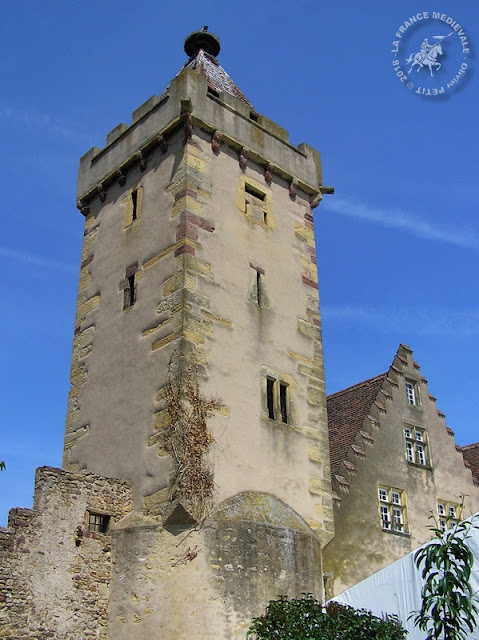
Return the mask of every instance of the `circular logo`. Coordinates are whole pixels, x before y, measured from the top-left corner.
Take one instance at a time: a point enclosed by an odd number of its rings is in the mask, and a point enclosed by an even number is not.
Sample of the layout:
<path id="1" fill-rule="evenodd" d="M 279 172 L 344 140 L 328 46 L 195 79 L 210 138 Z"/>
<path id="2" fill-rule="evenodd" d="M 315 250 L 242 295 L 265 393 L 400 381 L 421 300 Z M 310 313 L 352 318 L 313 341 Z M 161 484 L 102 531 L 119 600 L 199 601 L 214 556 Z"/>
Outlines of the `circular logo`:
<path id="1" fill-rule="evenodd" d="M 391 52 L 393 56 L 392 66 L 397 77 L 408 89 L 421 96 L 441 96 L 463 83 L 470 70 L 470 48 L 468 35 L 462 25 L 452 17 L 444 13 L 424 11 L 412 15 L 399 26 L 396 32 Z"/>

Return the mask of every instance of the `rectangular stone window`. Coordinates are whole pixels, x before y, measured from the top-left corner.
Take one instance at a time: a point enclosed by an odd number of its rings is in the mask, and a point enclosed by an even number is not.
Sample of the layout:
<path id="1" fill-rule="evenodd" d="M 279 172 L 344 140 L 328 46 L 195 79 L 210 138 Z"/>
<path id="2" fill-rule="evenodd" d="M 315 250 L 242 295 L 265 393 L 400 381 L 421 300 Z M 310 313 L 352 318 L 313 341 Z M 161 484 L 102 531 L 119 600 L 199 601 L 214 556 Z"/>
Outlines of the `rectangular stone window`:
<path id="1" fill-rule="evenodd" d="M 395 488 L 382 486 L 378 488 L 380 518 L 381 526 L 383 531 L 389 531 L 395 533 L 407 533 L 406 524 L 406 509 L 405 492 Z"/>
<path id="2" fill-rule="evenodd" d="M 251 218 L 260 223 L 267 224 L 267 211 L 265 206 L 266 194 L 257 189 L 246 182 L 245 185 L 245 206 L 246 214 Z"/>
<path id="3" fill-rule="evenodd" d="M 105 534 L 108 530 L 109 525 L 110 517 L 109 515 L 95 513 L 93 512 L 88 512 L 88 530 L 92 532 Z"/>
<path id="4" fill-rule="evenodd" d="M 427 431 L 419 427 L 411 426 L 404 426 L 405 448 L 406 458 L 409 463 L 425 466 L 429 466 L 428 449 Z"/>
<path id="5" fill-rule="evenodd" d="M 245 214 L 246 219 L 251 223 L 270 229 L 274 228 L 274 222 L 272 206 L 272 193 L 269 187 L 249 177 L 244 175 L 239 178 L 239 182 L 235 200 L 236 207 Z"/>
<path id="6" fill-rule="evenodd" d="M 288 385 L 285 383 L 274 378 L 268 376 L 266 380 L 266 392 L 267 414 L 270 419 L 287 424 L 289 423 L 289 416 Z"/>

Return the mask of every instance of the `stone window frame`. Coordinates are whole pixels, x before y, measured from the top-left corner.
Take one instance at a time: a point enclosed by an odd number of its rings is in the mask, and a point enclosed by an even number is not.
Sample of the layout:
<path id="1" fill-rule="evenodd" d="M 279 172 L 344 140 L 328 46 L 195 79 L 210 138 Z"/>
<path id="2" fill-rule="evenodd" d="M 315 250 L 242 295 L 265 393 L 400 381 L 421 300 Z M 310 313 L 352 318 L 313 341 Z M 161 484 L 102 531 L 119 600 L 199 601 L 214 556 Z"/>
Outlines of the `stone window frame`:
<path id="1" fill-rule="evenodd" d="M 297 413 L 294 395 L 297 385 L 292 376 L 280 373 L 268 367 L 264 366 L 260 369 L 261 391 L 261 417 L 271 424 L 276 424 L 285 427 L 297 426 Z"/>
<path id="2" fill-rule="evenodd" d="M 384 485 L 379 485 L 378 490 L 379 513 L 381 528 L 383 532 L 399 535 L 409 535 L 407 516 L 407 511 L 406 494 L 405 490 Z"/>
<path id="3" fill-rule="evenodd" d="M 269 187 L 248 176 L 242 175 L 238 180 L 238 186 L 235 201 L 235 205 L 245 216 L 247 220 L 265 229 L 273 229 L 275 225 L 273 214 L 272 197 L 272 192 Z"/>

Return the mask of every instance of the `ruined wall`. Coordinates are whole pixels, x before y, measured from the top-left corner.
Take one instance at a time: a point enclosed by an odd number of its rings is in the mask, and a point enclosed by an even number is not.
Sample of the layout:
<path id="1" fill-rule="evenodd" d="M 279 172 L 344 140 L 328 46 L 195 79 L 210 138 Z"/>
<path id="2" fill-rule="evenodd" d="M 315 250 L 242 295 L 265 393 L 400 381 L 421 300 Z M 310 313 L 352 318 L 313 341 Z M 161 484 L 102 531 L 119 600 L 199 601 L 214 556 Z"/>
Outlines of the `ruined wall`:
<path id="1" fill-rule="evenodd" d="M 91 474 L 72 474 L 50 467 L 42 467 L 36 472 L 34 509 L 11 509 L 7 528 L 0 529 L 0 638 L 15 640 L 22 638 L 54 638 L 59 640 L 106 639 L 108 596 L 111 565 L 111 526 L 131 510 L 131 491 L 128 483 Z M 104 533 L 89 531 L 89 512 L 109 518 L 107 529 Z"/>
<path id="2" fill-rule="evenodd" d="M 322 597 L 320 546 L 319 540 L 308 525 L 287 505 L 271 495 L 246 491 L 220 504 L 200 526 L 192 528 L 179 524 L 162 526 L 157 520 L 135 514 L 126 517 L 112 533 L 113 567 L 108 627 L 108 637 L 115 640 L 128 640 L 132 637 L 186 638 L 192 635 L 199 640 L 243 640 L 253 617 L 263 614 L 267 603 L 280 593 L 293 597 L 301 597 L 301 593 L 308 592 Z"/>

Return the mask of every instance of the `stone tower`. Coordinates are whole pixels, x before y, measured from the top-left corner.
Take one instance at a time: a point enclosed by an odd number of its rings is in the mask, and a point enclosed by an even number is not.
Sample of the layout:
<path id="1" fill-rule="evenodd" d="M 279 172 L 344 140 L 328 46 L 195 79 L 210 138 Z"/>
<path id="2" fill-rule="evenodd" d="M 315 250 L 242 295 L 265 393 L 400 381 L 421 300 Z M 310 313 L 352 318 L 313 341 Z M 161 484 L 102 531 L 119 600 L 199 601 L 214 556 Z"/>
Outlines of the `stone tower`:
<path id="1" fill-rule="evenodd" d="M 323 187 L 319 153 L 307 145 L 291 146 L 286 130 L 257 112 L 216 60 L 220 48 L 218 38 L 204 30 L 190 35 L 184 43 L 188 61 L 161 96 L 153 96 L 133 113 L 131 125 L 120 124 L 107 135 L 105 148 L 93 148 L 81 158 L 76 200 L 85 221 L 63 465 L 66 472 L 84 471 L 131 482 L 134 511 L 111 526 L 112 550 L 108 637 L 119 639 L 161 632 L 164 637 L 231 638 L 242 638 L 252 615 L 260 615 L 269 599 L 280 593 L 297 596 L 306 591 L 322 596 L 321 549 L 334 535 L 321 335 L 312 209 L 331 188 Z"/>

